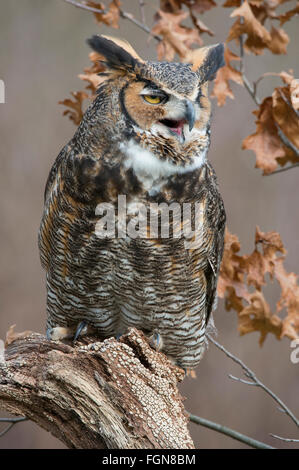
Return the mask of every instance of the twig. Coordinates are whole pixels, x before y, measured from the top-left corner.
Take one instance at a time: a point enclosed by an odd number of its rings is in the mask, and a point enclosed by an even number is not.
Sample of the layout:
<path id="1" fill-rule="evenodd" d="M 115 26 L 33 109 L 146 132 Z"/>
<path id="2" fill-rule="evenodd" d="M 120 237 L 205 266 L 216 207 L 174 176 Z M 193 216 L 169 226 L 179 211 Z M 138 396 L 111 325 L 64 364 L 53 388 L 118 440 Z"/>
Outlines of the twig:
<path id="1" fill-rule="evenodd" d="M 105 13 L 105 10 L 102 10 L 98 8 L 91 7 L 85 4 L 83 4 L 74 0 L 63 0 L 66 2 L 73 5 L 74 6 L 78 8 L 80 8 L 94 13 L 103 14 Z"/>
<path id="2" fill-rule="evenodd" d="M 146 24 L 145 11 L 145 4 L 144 0 L 139 0 L 140 12 L 141 20 L 143 24 Z"/>
<path id="3" fill-rule="evenodd" d="M 246 366 L 242 360 L 238 358 L 228 351 L 208 334 L 207 335 L 208 339 L 219 349 L 227 355 L 228 357 L 241 366 L 246 377 L 250 378 L 254 382 L 276 401 L 279 405 L 284 411 L 292 420 L 296 425 L 299 429 L 299 420 L 278 396 L 258 379 L 252 370 L 247 366 Z"/>
<path id="4" fill-rule="evenodd" d="M 131 14 L 127 12 L 120 9 L 119 11 L 120 15 L 122 18 L 132 22 L 133 23 L 141 29 L 149 34 L 153 37 L 158 41 L 161 41 L 162 39 L 160 36 L 151 34 L 151 29 L 145 24 L 139 21 Z M 78 2 L 74 0 L 63 0 L 66 2 L 78 8 L 89 11 L 93 13 L 98 13 L 103 14 L 108 13 L 104 10 L 102 10 L 91 7 L 83 3 Z"/>
<path id="5" fill-rule="evenodd" d="M 230 374 L 227 376 L 233 380 L 238 381 L 247 385 L 257 386 L 258 385 L 254 382 L 250 382 L 240 378 L 234 376 Z"/>
<path id="6" fill-rule="evenodd" d="M 25 421 L 29 419 L 25 417 L 19 417 L 17 418 L 0 418 L 0 422 L 10 423 L 4 430 L 0 432 L 0 437 L 4 436 L 14 425 L 22 421 Z"/>
<path id="7" fill-rule="evenodd" d="M 286 167 L 279 169 L 267 174 L 264 175 L 266 176 L 271 176 L 271 175 L 287 171 L 294 168 L 299 166 L 299 161 L 298 163 L 294 163 L 294 164 L 287 167 Z"/>
<path id="8" fill-rule="evenodd" d="M 253 99 L 255 103 L 260 107 L 261 101 L 258 97 L 254 88 L 255 87 L 251 85 L 248 79 L 245 75 L 246 74 L 242 74 L 242 77 L 244 85 L 247 90 Z"/>
<path id="9" fill-rule="evenodd" d="M 16 423 L 12 423 L 6 427 L 1 433 L 0 431 L 0 437 L 4 436 L 14 425 Z"/>
<path id="10" fill-rule="evenodd" d="M 288 106 L 292 111 L 294 111 L 298 118 L 299 120 L 299 110 L 297 110 L 293 107 L 292 103 L 288 100 L 280 88 L 277 89 L 280 95 L 283 100 Z"/>
<path id="11" fill-rule="evenodd" d="M 132 15 L 122 10 L 120 10 L 120 15 L 121 17 L 130 21 L 143 30 L 149 34 L 158 41 L 161 41 L 162 39 L 160 36 L 156 35 L 152 35 L 151 30 L 147 25 L 142 23 L 139 21 Z"/>
<path id="12" fill-rule="evenodd" d="M 22 421 L 25 421 L 29 418 L 23 417 L 18 417 L 16 418 L 0 418 L 0 422 L 11 423 L 15 424 Z"/>
<path id="13" fill-rule="evenodd" d="M 251 438 L 236 431 L 227 427 L 195 415 L 189 414 L 190 421 L 203 426 L 209 428 L 226 435 L 234 439 L 244 443 L 251 447 L 259 449 L 273 449 L 275 448 L 266 444 Z"/>
<path id="14" fill-rule="evenodd" d="M 257 105 L 259 106 L 261 103 L 260 99 L 257 97 L 256 92 L 256 88 L 250 84 L 250 82 L 246 76 L 245 73 L 244 51 L 244 37 L 242 34 L 239 38 L 240 56 L 240 71 L 244 85 L 247 90 Z M 243 24 L 245 18 L 241 17 L 240 18 L 240 23 Z M 241 0 L 241 5 L 243 4 L 243 0 Z"/>
<path id="15" fill-rule="evenodd" d="M 270 433 L 270 437 L 271 436 L 277 439 L 281 440 L 285 442 L 299 442 L 299 439 L 294 439 L 286 438 Z"/>
<path id="16" fill-rule="evenodd" d="M 297 158 L 298 157 L 299 159 L 299 149 L 294 145 L 292 141 L 289 140 L 289 139 L 284 133 L 276 121 L 275 124 L 276 128 L 279 136 L 284 145 L 286 146 L 294 152 Z"/>

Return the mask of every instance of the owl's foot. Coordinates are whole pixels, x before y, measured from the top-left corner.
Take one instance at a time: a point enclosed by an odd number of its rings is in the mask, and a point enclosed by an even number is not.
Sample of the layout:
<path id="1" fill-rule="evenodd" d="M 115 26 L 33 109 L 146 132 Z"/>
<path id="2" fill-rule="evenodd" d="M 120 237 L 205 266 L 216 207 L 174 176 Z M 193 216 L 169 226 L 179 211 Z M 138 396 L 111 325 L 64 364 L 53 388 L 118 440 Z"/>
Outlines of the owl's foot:
<path id="1" fill-rule="evenodd" d="M 73 342 L 76 342 L 79 336 L 87 333 L 88 326 L 87 326 L 86 322 L 83 321 L 78 324 L 76 328 L 72 327 L 58 327 L 48 328 L 46 332 L 46 336 L 48 340 L 59 341 L 59 340 L 68 339 L 73 339 Z"/>
<path id="2" fill-rule="evenodd" d="M 80 335 L 83 335 L 87 333 L 87 323 L 85 321 L 81 321 L 78 325 L 73 339 L 73 343 L 75 343 Z"/>
<path id="3" fill-rule="evenodd" d="M 157 331 L 154 331 L 152 335 L 149 338 L 151 347 L 153 347 L 156 351 L 160 351 L 162 349 L 163 345 L 162 337 L 161 336 Z"/>
<path id="4" fill-rule="evenodd" d="M 65 327 L 55 327 L 53 328 L 48 328 L 46 331 L 46 336 L 48 340 L 58 341 L 64 339 L 72 337 L 73 333 L 73 328 Z"/>

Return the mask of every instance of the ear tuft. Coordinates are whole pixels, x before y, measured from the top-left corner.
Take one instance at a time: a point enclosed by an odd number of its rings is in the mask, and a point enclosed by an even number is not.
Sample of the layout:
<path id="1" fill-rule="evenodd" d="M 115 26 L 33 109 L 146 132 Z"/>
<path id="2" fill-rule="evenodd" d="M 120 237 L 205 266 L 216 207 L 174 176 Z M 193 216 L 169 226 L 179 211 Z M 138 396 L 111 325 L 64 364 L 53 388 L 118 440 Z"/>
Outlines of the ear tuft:
<path id="1" fill-rule="evenodd" d="M 131 46 L 127 47 L 130 51 L 125 50 L 126 43 L 119 40 L 114 41 L 103 36 L 94 35 L 86 41 L 92 49 L 101 55 L 105 57 L 106 61 L 106 65 L 110 68 L 117 69 L 127 69 L 134 70 L 135 66 L 139 63 L 139 58 L 136 52 L 134 58 L 131 52 L 135 52 Z M 118 44 L 125 45 L 122 47 Z"/>
<path id="2" fill-rule="evenodd" d="M 192 69 L 198 74 L 200 83 L 203 83 L 209 80 L 213 80 L 219 68 L 223 67 L 225 65 L 224 54 L 224 46 L 223 42 L 218 44 L 202 48 L 195 51 L 192 55 Z"/>

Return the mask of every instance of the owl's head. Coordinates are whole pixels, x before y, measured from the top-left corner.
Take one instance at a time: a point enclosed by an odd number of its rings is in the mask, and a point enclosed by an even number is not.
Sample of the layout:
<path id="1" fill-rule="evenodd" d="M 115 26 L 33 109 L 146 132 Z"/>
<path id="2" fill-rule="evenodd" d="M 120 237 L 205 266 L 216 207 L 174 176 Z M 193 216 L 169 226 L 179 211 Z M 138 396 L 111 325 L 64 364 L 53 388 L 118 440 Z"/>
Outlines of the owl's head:
<path id="1" fill-rule="evenodd" d="M 119 97 L 121 108 L 130 127 L 139 133 L 147 133 L 167 139 L 168 143 L 173 141 L 182 145 L 186 145 L 208 131 L 211 111 L 211 107 L 208 95 L 208 82 L 214 78 L 218 69 L 224 65 L 223 50 L 223 44 L 218 44 L 202 48 L 197 50 L 191 63 L 176 63 L 143 61 L 128 43 L 115 39 L 111 40 L 103 36 L 94 36 L 88 40 L 89 45 L 104 58 L 104 62 L 108 70 L 109 79 L 117 81 L 120 88 Z"/>

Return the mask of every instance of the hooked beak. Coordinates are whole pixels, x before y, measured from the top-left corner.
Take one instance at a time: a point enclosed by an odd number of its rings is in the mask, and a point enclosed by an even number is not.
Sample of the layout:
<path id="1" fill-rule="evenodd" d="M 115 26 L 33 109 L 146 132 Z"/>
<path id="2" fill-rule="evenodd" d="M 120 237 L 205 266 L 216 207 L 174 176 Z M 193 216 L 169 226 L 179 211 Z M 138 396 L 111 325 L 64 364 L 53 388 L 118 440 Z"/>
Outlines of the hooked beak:
<path id="1" fill-rule="evenodd" d="M 190 100 L 186 100 L 185 103 L 186 108 L 185 115 L 186 121 L 188 122 L 189 126 L 189 131 L 191 131 L 193 129 L 195 121 L 195 110 L 194 105 Z"/>

